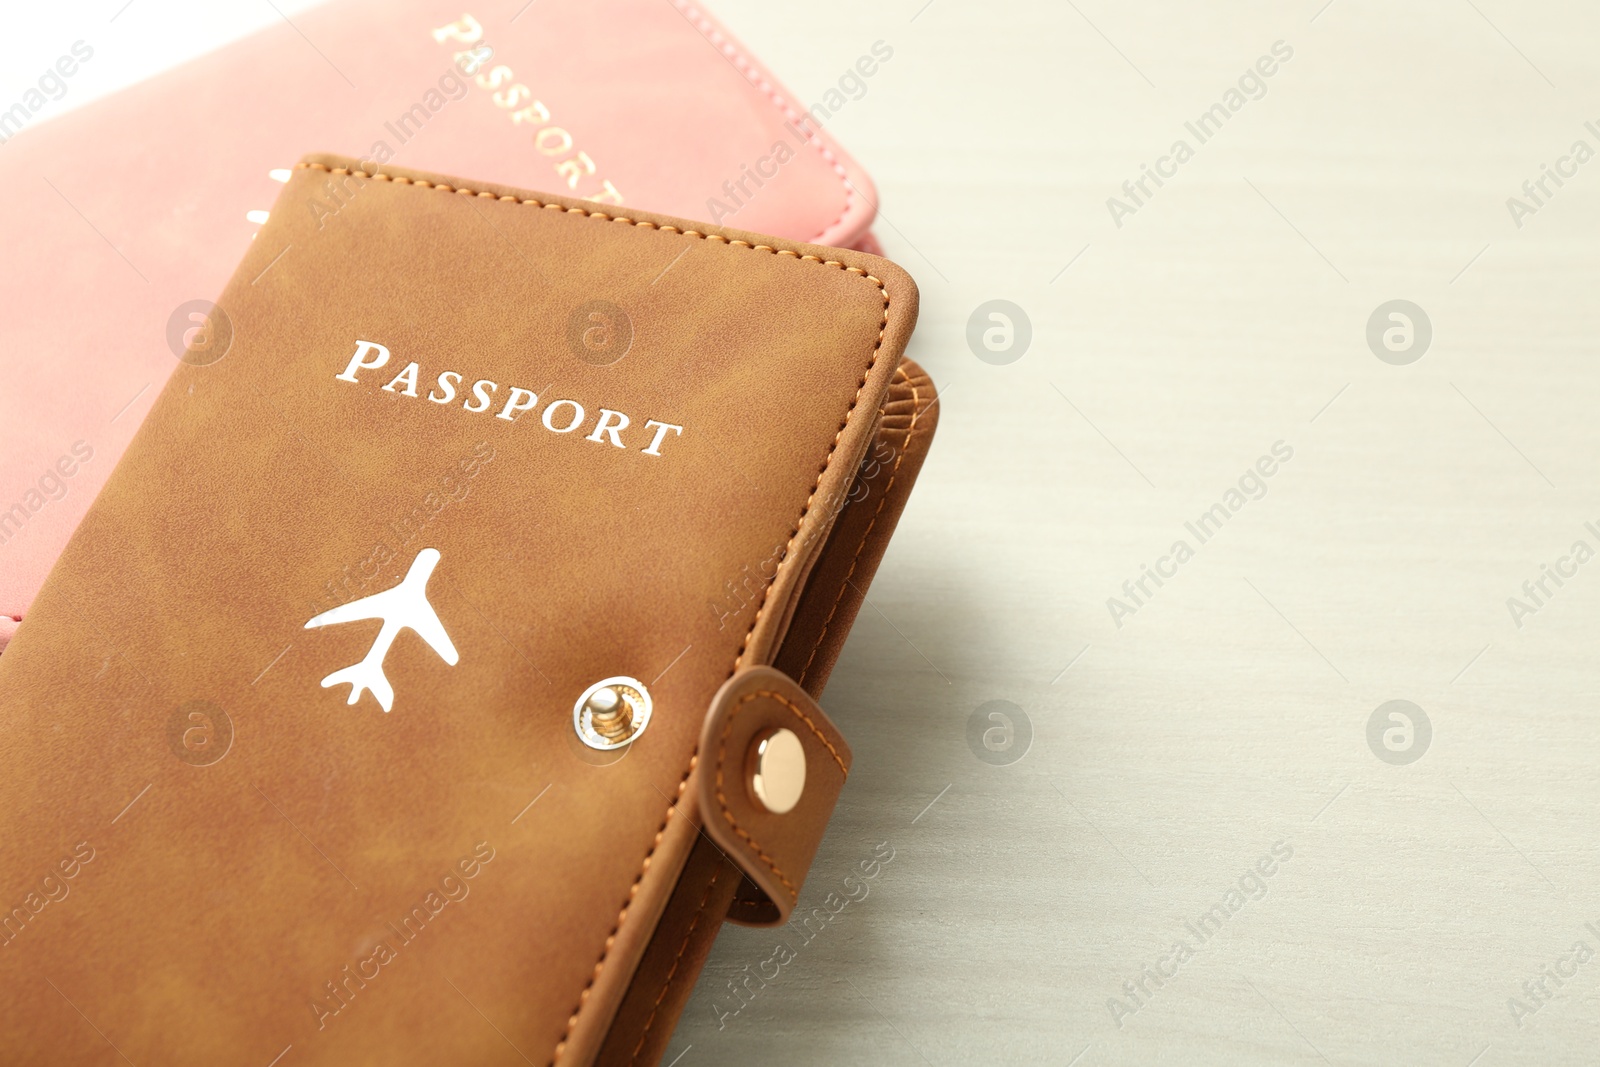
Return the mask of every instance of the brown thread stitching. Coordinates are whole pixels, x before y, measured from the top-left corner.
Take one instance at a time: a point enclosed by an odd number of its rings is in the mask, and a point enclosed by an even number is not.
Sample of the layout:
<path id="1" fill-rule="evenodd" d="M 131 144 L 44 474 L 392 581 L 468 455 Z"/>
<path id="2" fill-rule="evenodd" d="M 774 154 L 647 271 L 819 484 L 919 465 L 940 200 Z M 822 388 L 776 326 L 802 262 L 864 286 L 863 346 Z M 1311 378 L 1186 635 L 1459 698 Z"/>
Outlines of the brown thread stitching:
<path id="1" fill-rule="evenodd" d="M 835 260 L 826 260 L 808 253 L 800 253 L 767 245 L 755 245 L 738 238 L 730 238 L 718 233 L 706 233 L 624 216 L 613 216 L 599 211 L 507 195 L 431 182 L 424 180 L 315 163 L 298 162 L 295 169 L 312 169 L 339 175 L 347 175 L 463 195 L 495 199 L 500 202 L 511 202 L 626 224 L 749 249 L 839 268 L 847 273 L 858 275 L 875 284 L 884 295 L 886 311 L 890 297 L 883 282 L 863 269 Z M 881 335 L 879 344 L 874 350 L 874 362 L 882 340 Z"/>
<path id="2" fill-rule="evenodd" d="M 730 712 L 722 737 L 724 743 L 731 728 L 731 721 L 735 713 L 751 700 L 762 697 L 770 697 L 786 707 L 804 722 L 822 744 L 826 747 L 840 769 L 842 776 L 847 777 L 849 772 L 842 758 L 835 747 L 823 732 L 802 709 L 783 694 L 772 690 L 756 690 L 741 697 L 735 707 L 734 712 Z M 719 752 L 718 770 L 721 770 L 724 752 Z"/>
<path id="3" fill-rule="evenodd" d="M 704 893 L 695 915 L 688 926 L 682 943 L 666 976 L 663 986 L 652 1007 L 652 1011 L 646 1022 L 638 1042 L 629 1061 L 630 1066 L 636 1062 L 659 1010 L 662 1001 L 669 990 L 694 931 L 703 915 L 708 904 L 711 893 L 722 871 L 722 866 L 720 861 L 713 871 L 712 877 Z"/>
<path id="4" fill-rule="evenodd" d="M 723 815 L 736 834 L 749 845 L 789 891 L 791 898 L 797 901 L 798 889 L 747 831 L 740 827 L 728 805 L 723 789 L 723 767 L 725 762 L 727 741 L 735 716 L 752 700 L 764 697 L 771 698 L 784 706 L 804 722 L 832 755 L 844 776 L 848 777 L 848 770 L 835 747 L 804 711 L 783 694 L 770 690 L 758 690 L 742 695 L 727 715 L 720 742 L 716 771 L 716 795 Z"/>
<path id="5" fill-rule="evenodd" d="M 881 514 L 889 499 L 899 470 L 915 436 L 917 422 L 924 410 L 918 403 L 920 396 L 916 381 L 906 374 L 903 365 L 897 368 L 897 374 L 902 375 L 911 386 L 913 397 L 913 411 L 900 452 L 873 517 L 864 531 L 836 599 L 825 620 L 814 647 L 796 683 L 803 686 L 845 594 L 850 587 L 850 579 L 855 573 L 860 557 Z"/>
<path id="6" fill-rule="evenodd" d="M 455 188 L 422 180 L 314 163 L 299 162 L 295 169 L 312 169 L 337 174 L 345 174 L 488 198 L 630 224 L 705 240 L 717 240 L 730 245 L 835 267 L 862 277 L 876 285 L 884 300 L 884 308 L 877 339 L 856 390 L 826 455 L 810 493 L 799 515 L 779 561 L 780 566 L 798 534 L 817 492 L 875 366 L 886 336 L 891 298 L 884 283 L 864 270 L 836 261 L 764 245 L 754 245 L 742 240 L 618 216 L 524 198 L 462 188 Z M 698 750 L 690 755 L 689 763 L 662 820 L 610 934 L 606 938 L 599 958 L 569 1017 L 562 1038 L 558 1041 L 551 1060 L 552 1066 L 560 1060 L 573 1028 L 604 965 L 644 877 L 661 842 L 698 760 Z M 751 637 L 765 613 L 773 583 L 768 583 L 762 601 L 742 642 L 729 676 L 738 671 Z"/>
<path id="7" fill-rule="evenodd" d="M 629 888 L 627 899 L 619 911 L 617 920 L 604 942 L 602 951 L 588 981 L 580 992 L 578 1003 L 569 1016 L 563 1037 L 558 1043 L 550 1061 L 552 1067 L 559 1061 L 569 1035 L 579 1013 L 588 999 L 588 995 L 599 975 L 637 893 L 639 885 L 649 869 L 652 859 L 664 836 L 666 828 L 676 811 L 676 798 L 669 806 L 645 856 L 640 871 Z M 698 752 L 691 754 L 688 767 L 681 778 L 674 794 L 680 799 L 698 760 Z"/>

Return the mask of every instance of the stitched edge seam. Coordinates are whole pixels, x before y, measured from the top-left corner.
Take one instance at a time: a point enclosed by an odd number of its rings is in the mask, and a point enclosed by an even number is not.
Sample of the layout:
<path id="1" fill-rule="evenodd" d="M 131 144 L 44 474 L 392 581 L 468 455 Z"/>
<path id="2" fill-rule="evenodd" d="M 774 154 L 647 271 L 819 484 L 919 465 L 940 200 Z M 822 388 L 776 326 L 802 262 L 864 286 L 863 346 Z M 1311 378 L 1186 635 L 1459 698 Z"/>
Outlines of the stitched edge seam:
<path id="1" fill-rule="evenodd" d="M 686 930 L 685 935 L 644 1026 L 629 1062 L 630 1066 L 637 1063 L 638 1057 L 644 1046 L 651 1028 L 659 1012 L 660 1006 L 670 988 L 695 930 L 704 914 L 712 892 L 722 871 L 722 866 L 719 862 L 715 868 L 694 916 Z"/>
<path id="2" fill-rule="evenodd" d="M 802 122 L 801 117 L 778 92 L 757 65 L 740 53 L 732 40 L 718 30 L 705 13 L 681 0 L 673 0 L 675 6 L 686 19 L 692 19 L 700 33 L 729 60 L 746 78 L 763 90 L 776 107 L 793 122 Z M 848 213 L 856 194 L 849 180 L 849 176 L 842 164 L 821 139 L 820 129 L 816 138 L 806 138 L 805 142 L 816 149 L 839 178 L 845 194 L 845 202 L 838 216 L 810 240 L 817 241 L 840 224 Z"/>
<path id="3" fill-rule="evenodd" d="M 826 260 L 814 255 L 750 242 L 716 233 L 705 232 L 618 215 L 529 198 L 525 198 L 399 176 L 316 163 L 297 162 L 294 169 L 308 169 L 436 190 L 444 192 L 521 204 L 635 226 L 758 251 L 762 251 L 838 268 L 846 272 L 860 276 L 875 284 L 884 295 L 886 312 L 890 297 L 883 282 L 863 269 L 835 260 Z M 880 340 L 873 352 L 874 363 L 882 340 L 880 332 Z"/>
<path id="4" fill-rule="evenodd" d="M 811 255 L 702 232 L 575 207 L 404 177 L 303 161 L 295 164 L 295 169 L 311 169 L 336 174 L 346 174 L 445 192 L 527 205 L 607 221 L 619 222 L 724 244 L 838 268 L 864 278 L 875 285 L 884 299 L 878 336 L 852 398 L 779 559 L 779 567 L 786 560 L 846 429 L 879 357 L 886 336 L 891 298 L 884 282 L 860 268 Z M 647 852 L 593 970 L 578 999 L 550 1061 L 552 1067 L 559 1062 L 577 1020 L 603 968 L 640 885 L 663 838 L 699 759 L 697 745 Z M 765 614 L 774 582 L 767 585 L 761 602 L 728 675 L 736 674 L 755 630 Z"/>
<path id="5" fill-rule="evenodd" d="M 797 902 L 798 889 L 748 832 L 739 826 L 728 804 L 723 788 L 723 771 L 726 755 L 727 740 L 735 717 L 750 701 L 760 698 L 771 698 L 787 708 L 803 722 L 827 749 L 839 766 L 844 777 L 848 778 L 848 770 L 835 747 L 805 712 L 785 695 L 772 690 L 756 690 L 741 696 L 727 715 L 720 740 L 716 771 L 716 796 L 725 819 L 737 835 L 744 840 L 787 889 L 792 899 Z"/>
<path id="6" fill-rule="evenodd" d="M 863 533 L 835 601 L 826 617 L 814 647 L 796 682 L 803 687 L 818 654 L 855 573 L 861 556 L 890 497 L 900 468 L 916 434 L 917 422 L 926 409 L 921 406 L 917 382 L 906 373 L 903 366 L 897 367 L 897 374 L 910 384 L 912 392 L 913 411 L 901 449 L 873 516 Z"/>

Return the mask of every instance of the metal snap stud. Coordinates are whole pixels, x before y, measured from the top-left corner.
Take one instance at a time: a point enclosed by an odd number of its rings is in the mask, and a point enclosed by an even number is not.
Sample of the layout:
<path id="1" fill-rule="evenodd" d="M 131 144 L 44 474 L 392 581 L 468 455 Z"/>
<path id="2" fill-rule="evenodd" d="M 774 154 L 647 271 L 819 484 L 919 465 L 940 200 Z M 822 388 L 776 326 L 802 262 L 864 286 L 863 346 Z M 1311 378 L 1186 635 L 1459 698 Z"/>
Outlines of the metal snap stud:
<path id="1" fill-rule="evenodd" d="M 648 725 L 652 710 L 652 700 L 644 684 L 631 677 L 617 676 L 597 682 L 587 688 L 574 704 L 574 729 L 579 739 L 590 748 L 605 751 L 621 748 L 635 741 Z"/>
<path id="2" fill-rule="evenodd" d="M 785 814 L 795 807 L 803 794 L 806 772 L 806 760 L 803 746 L 795 733 L 785 727 L 757 734 L 749 749 L 748 772 L 751 792 L 762 807 L 775 814 Z"/>

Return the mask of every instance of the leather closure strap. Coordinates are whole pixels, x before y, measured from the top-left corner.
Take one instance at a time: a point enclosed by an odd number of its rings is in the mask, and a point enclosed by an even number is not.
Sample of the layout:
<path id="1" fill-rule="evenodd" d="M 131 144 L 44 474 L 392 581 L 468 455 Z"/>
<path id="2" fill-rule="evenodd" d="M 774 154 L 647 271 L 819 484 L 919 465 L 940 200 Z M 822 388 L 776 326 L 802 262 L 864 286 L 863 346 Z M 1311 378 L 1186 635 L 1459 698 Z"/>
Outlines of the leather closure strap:
<path id="1" fill-rule="evenodd" d="M 785 674 L 768 666 L 740 670 L 722 686 L 713 699 L 700 736 L 701 772 L 698 776 L 698 798 L 707 834 L 744 873 L 746 880 L 730 911 L 730 920 L 749 925 L 780 925 L 789 919 L 852 762 L 850 751 L 842 736 L 814 700 Z M 762 801 L 752 781 L 759 745 L 782 729 L 792 732 L 804 757 L 804 784 L 793 807 L 779 815 Z"/>

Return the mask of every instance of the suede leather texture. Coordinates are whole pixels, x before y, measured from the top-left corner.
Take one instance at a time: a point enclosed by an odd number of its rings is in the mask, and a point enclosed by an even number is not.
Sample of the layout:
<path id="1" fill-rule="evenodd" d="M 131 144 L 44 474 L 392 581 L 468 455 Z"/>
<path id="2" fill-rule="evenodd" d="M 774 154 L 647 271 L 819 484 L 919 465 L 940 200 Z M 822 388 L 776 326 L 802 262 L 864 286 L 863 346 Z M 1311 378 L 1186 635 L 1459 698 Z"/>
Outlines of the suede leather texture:
<path id="1" fill-rule="evenodd" d="M 877 258 L 392 168 L 360 182 L 332 219 L 304 207 L 351 159 L 313 156 L 296 171 L 221 300 L 233 341 L 219 361 L 179 367 L 82 525 L 0 665 L 0 894 L 25 912 L 3 940 L 1 1044 L 18 1064 L 92 1059 L 113 1045 L 136 1062 L 214 1063 L 260 1049 L 264 1063 L 289 1045 L 303 1063 L 591 1062 L 697 840 L 696 745 L 713 694 L 738 668 L 770 662 L 869 446 L 916 313 L 916 288 L 902 270 Z M 426 595 L 460 654 L 455 666 L 403 631 L 383 663 L 396 694 L 392 712 L 319 681 L 367 654 L 379 623 L 303 628 L 333 601 L 395 587 L 424 546 L 440 552 Z M 616 674 L 645 680 L 656 704 L 651 725 L 619 761 L 601 763 L 572 739 L 572 705 L 586 685 Z M 626 356 L 597 366 L 568 343 L 573 310 L 599 299 L 625 311 L 633 327 Z M 499 384 L 495 409 L 429 402 L 426 389 L 446 369 Z M 230 724 L 229 748 L 213 762 L 186 760 L 196 701 Z M 757 597 L 722 615 L 706 609 L 726 578 L 774 560 Z M 583 404 L 588 422 L 563 435 L 537 421 L 555 399 Z M 362 338 L 390 348 L 390 364 L 339 380 Z M 634 416 L 621 441 L 588 438 L 602 407 Z M 539 404 L 507 421 L 494 417 L 512 384 L 538 392 Z M 643 418 L 684 426 L 647 456 Z M 421 371 L 417 398 L 390 379 L 414 359 Z M 94 854 L 62 881 L 80 843 Z"/>
<path id="2" fill-rule="evenodd" d="M 705 11 L 683 0 L 541 0 L 524 11 L 439 0 L 341 0 L 309 10 L 165 74 L 20 133 L 0 154 L 0 223 L 8 253 L 0 263 L 0 286 L 15 309 L 0 327 L 0 364 L 8 387 L 0 393 L 0 649 L 4 648 L 48 571 L 177 362 L 169 346 L 170 319 L 185 302 L 216 298 L 258 228 L 249 214 L 268 209 L 281 188 L 268 173 L 288 167 L 311 145 L 370 159 L 540 188 L 698 218 L 709 215 L 708 201 L 783 141 L 794 154 L 723 222 L 829 246 L 865 241 L 876 200 L 871 181 L 843 149 L 813 123 L 804 139 L 790 128 L 805 111 L 760 62 Z M 470 78 L 458 75 L 455 57 L 485 44 L 494 51 Z M 184 179 L 174 182 L 169 160 L 183 159 Z M 71 450 L 80 443 L 93 457 L 78 464 Z M 193 331 L 196 322 L 180 314 L 176 329 Z M 57 473 L 64 456 L 74 473 Z"/>
<path id="3" fill-rule="evenodd" d="M 932 442 L 938 419 L 937 395 L 930 377 L 915 362 L 903 358 L 892 380 L 874 438 L 816 566 L 812 569 L 775 662 L 788 677 L 804 678 L 803 690 L 814 699 L 819 698 L 903 511 Z M 666 1053 L 673 1024 L 681 1014 L 714 942 L 721 918 L 756 924 L 771 921 L 771 901 L 708 833 L 702 832 L 609 1030 L 597 1064 L 642 1067 L 659 1063 Z M 793 813 L 819 843 L 824 830 L 806 808 Z"/>
<path id="4" fill-rule="evenodd" d="M 782 925 L 792 913 L 828 820 L 849 773 L 851 753 L 842 735 L 806 692 L 784 674 L 769 667 L 753 667 L 738 671 L 715 695 L 703 727 L 699 749 L 705 769 L 696 777 L 700 806 L 707 832 L 759 893 L 737 918 L 750 925 Z M 755 795 L 747 762 L 760 737 L 779 728 L 791 731 L 798 738 L 805 765 L 804 786 L 794 809 L 781 813 L 770 812 Z"/>

